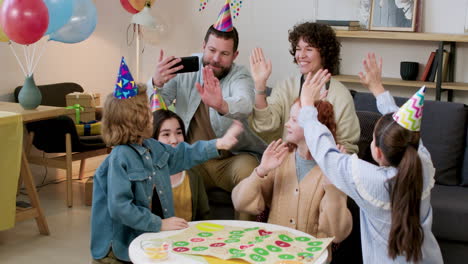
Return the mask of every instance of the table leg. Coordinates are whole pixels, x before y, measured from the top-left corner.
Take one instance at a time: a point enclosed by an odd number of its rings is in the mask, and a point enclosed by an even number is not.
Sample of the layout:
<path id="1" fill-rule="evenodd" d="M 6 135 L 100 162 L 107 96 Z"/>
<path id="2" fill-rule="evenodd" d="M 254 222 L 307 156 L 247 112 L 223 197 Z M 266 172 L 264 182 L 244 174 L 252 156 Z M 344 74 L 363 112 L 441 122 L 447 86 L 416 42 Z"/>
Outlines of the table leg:
<path id="1" fill-rule="evenodd" d="M 40 233 L 44 235 L 49 235 L 49 229 L 41 206 L 34 182 L 26 156 L 25 152 L 23 150 L 22 154 L 21 167 L 21 175 L 23 179 L 27 194 L 30 200 L 32 208 L 23 209 L 21 208 L 17 208 L 16 218 L 16 222 L 32 218 L 35 218 Z"/>

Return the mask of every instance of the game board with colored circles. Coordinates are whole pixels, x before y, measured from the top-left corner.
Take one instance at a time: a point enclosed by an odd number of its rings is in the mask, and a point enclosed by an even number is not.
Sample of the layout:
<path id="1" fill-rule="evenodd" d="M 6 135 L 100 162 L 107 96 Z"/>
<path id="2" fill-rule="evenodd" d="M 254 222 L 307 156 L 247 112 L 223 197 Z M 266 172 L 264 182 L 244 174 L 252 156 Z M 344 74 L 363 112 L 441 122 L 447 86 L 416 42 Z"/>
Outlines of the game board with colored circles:
<path id="1" fill-rule="evenodd" d="M 259 227 L 244 228 L 240 227 L 221 225 L 207 222 L 203 222 L 190 227 L 179 234 L 169 237 L 172 241 L 172 251 L 178 253 L 213 256 L 222 259 L 241 259 L 250 263 L 314 263 L 331 242 L 333 238 L 325 238 L 321 239 L 295 235 L 287 231 L 268 231 Z"/>

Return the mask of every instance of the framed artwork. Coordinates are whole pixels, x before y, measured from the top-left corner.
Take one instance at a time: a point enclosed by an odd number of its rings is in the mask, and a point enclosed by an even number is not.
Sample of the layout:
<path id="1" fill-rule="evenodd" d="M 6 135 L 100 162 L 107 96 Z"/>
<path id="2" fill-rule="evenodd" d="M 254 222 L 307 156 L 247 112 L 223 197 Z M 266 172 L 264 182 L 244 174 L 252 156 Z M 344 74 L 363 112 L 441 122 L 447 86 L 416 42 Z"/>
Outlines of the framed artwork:
<path id="1" fill-rule="evenodd" d="M 373 0 L 372 2 L 370 20 L 370 30 L 395 31 L 402 31 L 415 32 L 418 13 L 418 2 L 421 0 Z"/>

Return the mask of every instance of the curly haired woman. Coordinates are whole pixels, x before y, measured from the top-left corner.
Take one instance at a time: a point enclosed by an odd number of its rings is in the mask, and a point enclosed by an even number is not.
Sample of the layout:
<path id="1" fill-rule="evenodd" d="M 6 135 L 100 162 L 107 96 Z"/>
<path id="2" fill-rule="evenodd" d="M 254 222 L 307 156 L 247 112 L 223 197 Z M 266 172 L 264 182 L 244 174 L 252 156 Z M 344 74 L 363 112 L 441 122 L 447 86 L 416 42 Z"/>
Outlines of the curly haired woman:
<path id="1" fill-rule="evenodd" d="M 333 29 L 328 25 L 306 22 L 294 26 L 289 32 L 290 52 L 293 57 L 293 62 L 299 66 L 299 73 L 280 82 L 273 88 L 271 96 L 266 97 L 266 83 L 272 71 L 271 61 L 265 59 L 261 48 L 255 48 L 250 57 L 251 73 L 255 83 L 256 96 L 251 125 L 256 132 L 261 134 L 264 139 L 269 142 L 280 137 L 284 137 L 284 124 L 289 118 L 290 107 L 295 99 L 300 95 L 305 76 L 309 73 L 315 74 L 320 69 L 327 69 L 332 75 L 338 74 L 340 61 L 340 45 Z M 337 142 L 343 146 L 348 153 L 356 153 L 358 149 L 356 144 L 360 135 L 360 129 L 351 94 L 344 85 L 333 78 L 323 88 L 323 97 L 327 96 L 327 100 L 333 105 L 337 127 Z"/>

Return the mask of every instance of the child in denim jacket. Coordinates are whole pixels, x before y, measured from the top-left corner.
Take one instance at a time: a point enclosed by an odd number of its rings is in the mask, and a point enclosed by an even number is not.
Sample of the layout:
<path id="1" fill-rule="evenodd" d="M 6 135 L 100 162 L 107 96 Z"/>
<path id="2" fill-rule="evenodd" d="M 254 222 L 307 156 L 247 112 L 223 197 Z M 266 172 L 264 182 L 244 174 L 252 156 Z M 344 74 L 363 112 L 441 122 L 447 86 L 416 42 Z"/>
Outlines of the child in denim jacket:
<path id="1" fill-rule="evenodd" d="M 242 130 L 242 126 L 235 122 L 222 138 L 215 140 L 195 142 L 192 146 L 184 142 L 179 144 L 175 148 L 161 143 L 151 138 L 153 130 L 152 121 L 153 117 L 149 108 L 145 85 L 136 86 L 122 57 L 121 67 L 114 94 L 109 95 L 106 100 L 103 111 L 102 137 L 109 146 L 114 146 L 113 150 L 96 171 L 94 178 L 94 184 L 91 223 L 91 250 L 94 263 L 125 263 L 129 261 L 128 248 L 132 240 L 144 232 L 155 232 L 182 229 L 189 226 L 183 218 L 174 217 L 174 212 L 170 176 L 204 162 L 212 158 L 218 157 L 218 149 L 229 149 L 237 143 L 236 137 Z"/>

